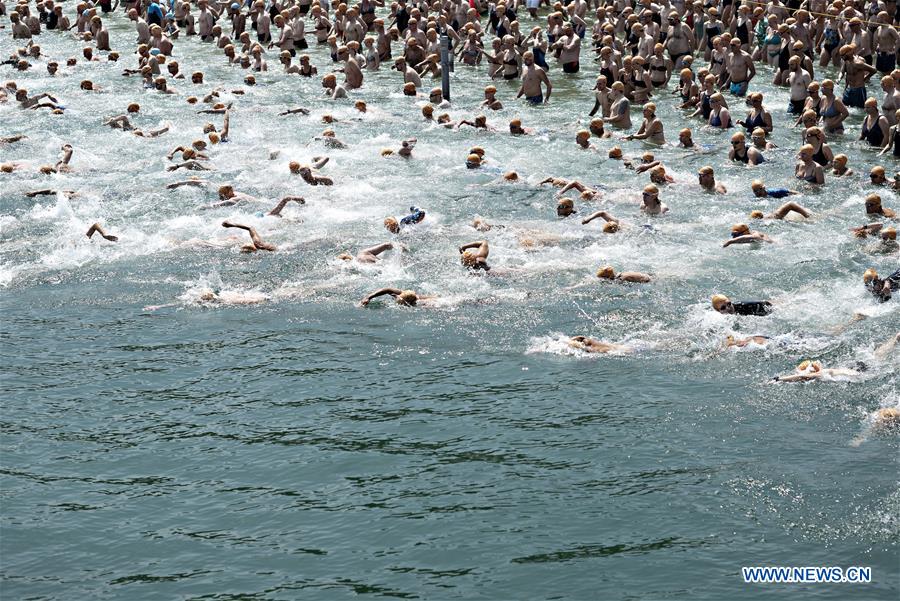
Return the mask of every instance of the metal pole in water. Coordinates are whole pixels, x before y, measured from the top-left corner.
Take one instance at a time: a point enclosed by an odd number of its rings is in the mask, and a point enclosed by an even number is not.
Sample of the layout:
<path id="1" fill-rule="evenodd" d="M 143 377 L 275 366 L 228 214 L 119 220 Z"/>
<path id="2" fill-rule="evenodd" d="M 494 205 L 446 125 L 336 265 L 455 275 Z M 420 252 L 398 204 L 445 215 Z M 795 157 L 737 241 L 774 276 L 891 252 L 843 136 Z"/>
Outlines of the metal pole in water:
<path id="1" fill-rule="evenodd" d="M 448 102 L 450 101 L 450 71 L 451 69 L 449 53 L 449 38 L 446 32 L 446 29 L 442 29 L 440 38 L 441 60 L 442 82 L 442 95 L 444 100 Z"/>

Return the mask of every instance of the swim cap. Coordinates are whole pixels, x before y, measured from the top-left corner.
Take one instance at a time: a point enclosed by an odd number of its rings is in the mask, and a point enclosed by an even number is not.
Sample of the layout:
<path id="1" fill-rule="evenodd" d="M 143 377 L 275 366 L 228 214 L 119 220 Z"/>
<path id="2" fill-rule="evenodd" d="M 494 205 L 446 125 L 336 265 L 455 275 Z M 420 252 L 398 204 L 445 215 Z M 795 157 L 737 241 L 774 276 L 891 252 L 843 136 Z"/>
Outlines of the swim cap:
<path id="1" fill-rule="evenodd" d="M 410 290 L 403 290 L 397 297 L 397 301 L 402 304 L 413 306 L 415 305 L 418 299 L 417 295 L 414 291 Z"/>
<path id="2" fill-rule="evenodd" d="M 622 158 L 622 151 L 620 147 L 615 146 L 609 150 L 608 155 L 609 158 L 618 159 Z"/>
<path id="3" fill-rule="evenodd" d="M 574 200 L 567 198 L 561 198 L 557 204 L 557 208 L 574 208 Z"/>
<path id="4" fill-rule="evenodd" d="M 511 171 L 504 174 L 504 179 L 507 181 L 517 181 L 519 178 L 518 174 L 514 171 Z"/>
<path id="5" fill-rule="evenodd" d="M 762 211 L 758 210 L 754 210 L 750 213 L 750 217 L 753 219 L 763 219 L 764 215 Z"/>
<path id="6" fill-rule="evenodd" d="M 875 269 L 870 268 L 865 271 L 863 275 L 863 279 L 864 283 L 868 283 L 878 278 L 878 275 Z"/>
<path id="7" fill-rule="evenodd" d="M 399 233 L 400 229 L 399 224 L 395 218 L 391 217 L 388 217 L 384 219 L 383 223 L 386 229 L 393 233 Z"/>
<path id="8" fill-rule="evenodd" d="M 130 103 L 127 108 L 127 112 L 130 113 L 136 113 L 140 111 L 140 105 L 136 103 Z"/>
<path id="9" fill-rule="evenodd" d="M 469 153 L 476 154 L 480 157 L 483 157 L 485 153 L 484 149 L 482 147 L 476 146 L 471 149 Z"/>
<path id="10" fill-rule="evenodd" d="M 154 48 L 150 50 L 150 54 L 154 56 L 157 56 L 161 54 L 161 52 L 159 48 Z"/>
<path id="11" fill-rule="evenodd" d="M 619 231 L 619 227 L 618 223 L 614 222 L 606 222 L 602 228 L 604 233 L 615 233 Z"/>
<path id="12" fill-rule="evenodd" d="M 731 232 L 733 236 L 739 236 L 747 234 L 751 231 L 748 225 L 742 223 L 740 224 L 736 224 L 731 228 Z"/>
<path id="13" fill-rule="evenodd" d="M 469 251 L 464 251 L 461 256 L 461 262 L 463 266 L 470 267 L 474 267 L 477 263 L 477 258 L 475 254 Z"/>
<path id="14" fill-rule="evenodd" d="M 607 265 L 602 267 L 597 271 L 596 276 L 599 278 L 610 279 L 614 279 L 615 275 L 614 270 L 612 266 Z"/>
<path id="15" fill-rule="evenodd" d="M 719 311 L 730 301 L 728 297 L 724 295 L 718 294 L 711 297 L 711 303 L 714 310 Z"/>
<path id="16" fill-rule="evenodd" d="M 892 227 L 889 227 L 882 230 L 881 235 L 883 240 L 889 240 L 896 241 L 897 235 L 896 229 Z"/>
<path id="17" fill-rule="evenodd" d="M 289 171 L 292 173 L 299 173 L 301 165 L 296 161 L 290 161 L 289 164 Z"/>

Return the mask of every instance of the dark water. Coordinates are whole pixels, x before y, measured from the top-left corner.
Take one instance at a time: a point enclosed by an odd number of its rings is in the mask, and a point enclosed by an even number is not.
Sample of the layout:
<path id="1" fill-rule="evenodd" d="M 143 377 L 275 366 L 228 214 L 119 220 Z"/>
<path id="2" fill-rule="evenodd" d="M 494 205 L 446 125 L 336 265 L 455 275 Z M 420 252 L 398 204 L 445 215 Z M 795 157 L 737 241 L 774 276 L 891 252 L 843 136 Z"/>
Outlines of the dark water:
<path id="1" fill-rule="evenodd" d="M 91 271 L 88 284 L 68 279 L 3 296 L 4 380 L 2 447 L 2 565 L 4 599 L 264 599 L 382 597 L 445 599 L 769 599 L 894 599 L 898 591 L 896 438 L 873 437 L 856 448 L 847 443 L 861 430 L 856 408 L 871 402 L 857 387 L 838 384 L 839 394 L 821 398 L 822 387 L 797 387 L 759 401 L 763 387 L 720 371 L 726 361 L 757 361 L 749 354 L 671 370 L 654 356 L 596 360 L 509 351 L 506 345 L 528 346 L 527 331 L 503 326 L 505 309 L 484 305 L 466 313 L 405 311 L 391 307 L 367 311 L 313 302 L 142 314 L 137 289 L 126 286 L 100 300 L 95 294 L 106 274 Z M 744 585 L 739 570 L 744 565 L 871 565 L 875 581 L 868 585 Z M 566 326 L 568 316 L 550 311 L 527 327 Z"/>

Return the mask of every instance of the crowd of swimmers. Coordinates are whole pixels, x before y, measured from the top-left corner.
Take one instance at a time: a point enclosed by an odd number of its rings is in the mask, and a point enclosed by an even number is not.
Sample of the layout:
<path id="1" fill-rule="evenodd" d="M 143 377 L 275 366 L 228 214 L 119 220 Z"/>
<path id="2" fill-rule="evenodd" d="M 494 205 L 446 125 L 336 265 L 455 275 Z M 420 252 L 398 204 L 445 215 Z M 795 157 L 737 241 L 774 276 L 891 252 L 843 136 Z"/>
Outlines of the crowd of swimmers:
<path id="1" fill-rule="evenodd" d="M 796 163 L 790 176 L 801 186 L 827 186 L 829 181 L 856 177 L 849 154 L 834 152 L 830 143 L 855 139 L 892 163 L 868 172 L 869 192 L 849 235 L 880 240 L 883 254 L 897 255 L 896 214 L 883 204 L 880 189 L 900 189 L 900 89 L 898 9 L 896 0 L 706 0 L 571 0 L 565 3 L 539 0 L 413 2 L 294 0 L 148 0 L 63 3 L 51 0 L 0 2 L 0 16 L 8 20 L 7 47 L 13 51 L 2 63 L 14 76 L 0 87 L 0 102 L 17 102 L 22 110 L 66 111 L 53 90 L 27 90 L 14 75 L 43 67 L 52 78 L 60 76 L 63 63 L 70 74 L 100 60 L 127 63 L 122 75 L 139 78 L 144 87 L 166 95 L 180 94 L 203 115 L 222 115 L 222 128 L 200 119 L 194 141 L 174 146 L 169 170 L 211 171 L 209 147 L 228 142 L 234 105 L 220 101 L 219 90 L 191 93 L 206 86 L 203 70 L 184 70 L 199 43 L 216 48 L 224 62 L 241 70 L 244 84 L 254 86 L 258 73 L 278 70 L 286 77 L 318 78 L 325 98 L 350 103 L 361 113 L 369 109 L 363 96 L 366 74 L 387 67 L 397 71 L 397 90 L 420 101 L 421 118 L 438 126 L 496 131 L 486 116 L 516 102 L 526 114 L 529 106 L 552 103 L 553 79 L 585 71 L 597 76 L 585 109 L 588 125 L 574 135 L 577 149 L 599 152 L 596 142 L 611 138 L 696 150 L 696 137 L 718 130 L 732 130 L 727 161 L 752 167 L 771 160 L 774 113 L 797 129 Z M 453 121 L 440 87 L 427 86 L 442 75 L 442 37 L 454 69 L 479 68 L 488 80 L 478 115 Z M 814 213 L 799 203 L 796 189 L 769 187 L 750 176 L 748 191 L 758 198 L 786 199 L 769 215 L 753 210 L 747 223 L 735 224 L 723 246 L 773 243 L 772 238 L 749 224 L 767 219 L 810 219 Z M 649 178 L 639 209 L 647 216 L 665 216 L 670 210 L 663 191 L 673 178 L 651 151 L 631 159 L 615 144 L 606 156 Z M 576 213 L 575 199 L 563 196 L 573 190 L 584 200 L 601 199 L 604 192 L 581 182 L 550 176 L 543 183 L 560 188 L 555 215 L 564 220 Z M 779 308 L 770 300 L 738 301 L 717 293 L 710 302 L 716 312 L 763 318 Z M 122 114 L 104 117 L 105 125 L 143 137 L 171 135 L 168 127 L 138 127 L 140 105 L 132 102 Z M 860 278 L 876 300 L 888 303 L 900 288 L 900 269 L 883 277 L 870 267 Z M 484 239 L 459 247 L 460 262 L 468 269 L 489 272 L 490 246 Z M 309 185 L 333 186 L 332 178 L 319 172 L 329 161 L 326 155 L 307 164 L 291 161 L 287 168 Z M 48 57 L 38 43 L 41 36 L 64 33 L 81 44 L 77 56 Z M 117 11 L 134 24 L 134 47 L 113 50 L 107 24 Z M 672 106 L 698 125 L 670 135 L 656 109 L 661 102 Z M 409 307 L 430 299 L 411 290 L 383 288 L 364 297 L 362 306 L 386 295 Z M 849 374 L 805 361 L 795 374 L 778 378 L 781 383 Z M 755 86 L 763 77 L 790 93 L 787 107 L 768 107 Z M 651 275 L 602 266 L 598 278 L 638 285 L 652 282 Z M 276 251 L 253 227 L 225 220 L 221 225 L 246 231 L 252 240 L 241 247 L 243 252 Z M 385 228 L 393 235 L 426 219 L 424 210 L 411 206 L 408 217 L 384 219 Z M 256 200 L 224 183 L 210 209 Z M 709 165 L 698 170 L 698 189 L 715 195 L 727 193 Z M 621 350 L 622 346 L 575 335 L 570 344 L 589 353 Z M 625 224 L 605 210 L 583 218 L 584 225 L 600 219 L 603 233 L 616 234 Z M 370 263 L 398 245 L 387 242 L 340 258 Z M 329 50 L 331 65 L 314 65 L 307 53 L 308 40 Z M 486 163 L 485 148 L 476 145 L 463 159 L 468 169 L 481 169 Z M 417 139 L 410 138 L 380 154 L 411 159 Z M 44 174 L 68 170 L 73 148 L 67 144 L 58 163 L 39 168 Z M 330 127 L 315 139 L 331 149 L 347 147 Z M 494 81 L 518 81 L 517 96 L 501 99 Z M 535 133 L 517 117 L 507 123 L 510 136 L 527 136 Z M 285 197 L 268 214 L 277 217 L 290 202 L 304 203 L 303 197 Z M 210 182 L 195 176 L 169 185 L 206 187 Z M 854 110 L 864 119 L 858 130 L 851 131 L 846 121 Z M 98 222 L 86 232 L 116 242 Z M 25 138 L 22 134 L 0 138 L 0 145 L 10 146 Z M 0 173 L 26 168 L 23 163 L 5 162 Z M 309 109 L 295 107 L 279 114 L 309 116 Z M 730 340 L 728 346 L 742 346 L 764 337 Z M 100 87 L 86 77 L 79 88 L 94 92 Z M 472 226 L 483 233 L 493 226 L 478 219 Z M 519 179 L 514 170 L 503 177 L 510 182 Z"/>

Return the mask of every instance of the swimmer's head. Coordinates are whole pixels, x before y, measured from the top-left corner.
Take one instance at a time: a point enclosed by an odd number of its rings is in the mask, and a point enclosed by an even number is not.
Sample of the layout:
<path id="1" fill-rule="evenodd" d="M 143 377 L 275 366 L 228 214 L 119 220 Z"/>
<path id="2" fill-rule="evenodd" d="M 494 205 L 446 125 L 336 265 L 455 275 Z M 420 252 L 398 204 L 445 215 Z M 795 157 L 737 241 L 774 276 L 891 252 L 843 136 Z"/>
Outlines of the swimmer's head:
<path id="1" fill-rule="evenodd" d="M 295 161 L 290 161 L 289 164 L 289 169 L 290 173 L 295 174 L 299 174 L 300 172 L 301 166 L 299 162 Z"/>
<path id="2" fill-rule="evenodd" d="M 650 195 L 651 196 L 658 196 L 659 190 L 657 186 L 653 184 L 648 184 L 650 185 L 645 186 L 643 190 L 643 195 L 646 196 Z"/>
<path id="3" fill-rule="evenodd" d="M 410 82 L 403 85 L 403 94 L 407 96 L 416 96 L 416 87 L 414 83 Z"/>
<path id="4" fill-rule="evenodd" d="M 563 198 L 558 201 L 556 209 L 557 215 L 561 217 L 566 217 L 574 213 L 575 213 L 574 202 L 572 199 L 567 198 Z"/>
<path id="5" fill-rule="evenodd" d="M 367 112 L 367 105 L 364 101 L 360 100 L 359 100 L 355 102 L 354 106 L 358 111 L 363 113 Z"/>
<path id="6" fill-rule="evenodd" d="M 218 194 L 220 198 L 224 200 L 230 198 L 234 196 L 234 188 L 230 185 L 223 185 L 218 188 Z"/>
<path id="7" fill-rule="evenodd" d="M 754 180 L 751 184 L 751 188 L 753 192 L 756 197 L 767 197 L 768 195 L 767 189 L 761 180 Z"/>
<path id="8" fill-rule="evenodd" d="M 384 219 L 383 223 L 386 229 L 390 232 L 394 234 L 399 234 L 400 230 L 399 223 L 394 217 L 388 217 Z"/>
<path id="9" fill-rule="evenodd" d="M 587 142 L 590 137 L 590 132 L 586 130 L 579 130 L 576 135 L 576 142 L 580 145 L 587 145 Z"/>
<path id="10" fill-rule="evenodd" d="M 93 88 L 93 83 L 89 80 L 83 80 L 80 85 L 81 90 L 91 91 Z"/>
<path id="11" fill-rule="evenodd" d="M 733 311 L 733 307 L 730 300 L 727 296 L 721 294 L 717 294 L 711 297 L 711 302 L 712 308 L 716 311 L 722 313 Z"/>
<path id="12" fill-rule="evenodd" d="M 843 154 L 838 154 L 834 156 L 833 162 L 835 165 L 839 165 L 843 167 L 847 165 L 848 159 L 847 155 Z"/>
<path id="13" fill-rule="evenodd" d="M 424 117 L 430 119 L 433 117 L 434 108 L 432 104 L 427 104 L 421 108 L 421 112 Z"/>
<path id="14" fill-rule="evenodd" d="M 871 169 L 870 174 L 870 179 L 872 183 L 879 184 L 886 182 L 886 176 L 884 167 L 880 166 L 876 166 Z"/>
<path id="15" fill-rule="evenodd" d="M 192 142 L 192 146 L 195 150 L 200 151 L 204 150 L 205 149 L 207 145 L 205 141 L 201 139 L 197 139 Z"/>
<path id="16" fill-rule="evenodd" d="M 604 128 L 605 124 L 602 118 L 593 118 L 590 123 L 589 126 L 590 131 L 595 135 L 602 135 L 604 132 Z"/>
<path id="17" fill-rule="evenodd" d="M 393 150 L 389 148 L 383 148 L 380 153 L 382 157 L 385 157 L 392 156 L 395 154 Z"/>
<path id="18" fill-rule="evenodd" d="M 896 241 L 897 237 L 897 230 L 893 227 L 889 227 L 881 230 L 881 236 L 883 240 L 888 241 Z"/>
<path id="19" fill-rule="evenodd" d="M 482 160 L 478 154 L 472 153 L 467 156 L 466 162 L 466 166 L 470 169 L 477 168 L 481 166 Z"/>
<path id="20" fill-rule="evenodd" d="M 611 221 L 607 222 L 603 225 L 602 231 L 605 233 L 612 234 L 619 232 L 619 223 Z"/>
<path id="21" fill-rule="evenodd" d="M 186 100 L 188 104 L 192 104 L 191 105 L 195 104 L 200 101 L 199 100 L 196 96 L 189 96 Z"/>
<path id="22" fill-rule="evenodd" d="M 751 219 L 763 219 L 764 217 L 764 213 L 760 210 L 753 210 L 749 215 Z"/>
<path id="23" fill-rule="evenodd" d="M 614 270 L 612 266 L 607 265 L 598 269 L 596 276 L 603 279 L 614 279 L 615 275 Z"/>
<path id="24" fill-rule="evenodd" d="M 510 171 L 504 174 L 504 180 L 509 181 L 518 181 L 519 177 L 517 173 L 514 171 Z"/>
<path id="25" fill-rule="evenodd" d="M 140 105 L 136 103 L 130 103 L 127 107 L 127 112 L 130 113 L 138 113 L 140 110 Z"/>
<path id="26" fill-rule="evenodd" d="M 863 281 L 867 284 L 877 279 L 878 275 L 876 270 L 872 268 L 868 268 L 863 275 Z"/>
<path id="27" fill-rule="evenodd" d="M 737 237 L 749 234 L 750 230 L 749 225 L 741 223 L 742 224 L 735 224 L 731 229 L 731 237 Z"/>
<path id="28" fill-rule="evenodd" d="M 192 73 L 191 78 L 192 83 L 196 84 L 200 84 L 203 83 L 203 73 L 198 71 L 199 72 L 196 72 Z"/>
<path id="29" fill-rule="evenodd" d="M 475 267 L 478 263 L 478 257 L 473 253 L 469 251 L 466 251 L 461 254 L 461 261 L 462 265 L 466 267 L 471 268 Z"/>
<path id="30" fill-rule="evenodd" d="M 880 214 L 883 210 L 881 197 L 877 194 L 872 193 L 865 197 L 865 206 L 867 214 Z"/>
<path id="31" fill-rule="evenodd" d="M 418 296 L 414 291 L 410 290 L 404 290 L 396 297 L 398 304 L 401 304 L 411 306 L 415 306 L 418 300 Z"/>
<path id="32" fill-rule="evenodd" d="M 255 77 L 249 74 L 245 77 L 244 81 L 246 85 L 251 86 L 255 85 L 256 83 Z"/>
<path id="33" fill-rule="evenodd" d="M 347 253 L 342 253 L 336 257 L 340 260 L 347 261 L 351 261 L 353 258 L 353 256 Z"/>
<path id="34" fill-rule="evenodd" d="M 218 133 L 214 132 L 210 132 L 208 135 L 209 141 L 210 139 L 211 144 L 218 144 L 220 140 L 220 137 Z"/>
<path id="35" fill-rule="evenodd" d="M 665 169 L 662 165 L 658 165 L 660 166 L 655 167 L 650 171 L 649 176 L 652 183 L 659 184 L 663 184 L 667 182 L 667 177 Z"/>
<path id="36" fill-rule="evenodd" d="M 613 146 L 609 151 L 607 156 L 611 159 L 617 159 L 615 160 L 621 159 L 623 155 L 622 150 L 619 146 Z"/>

